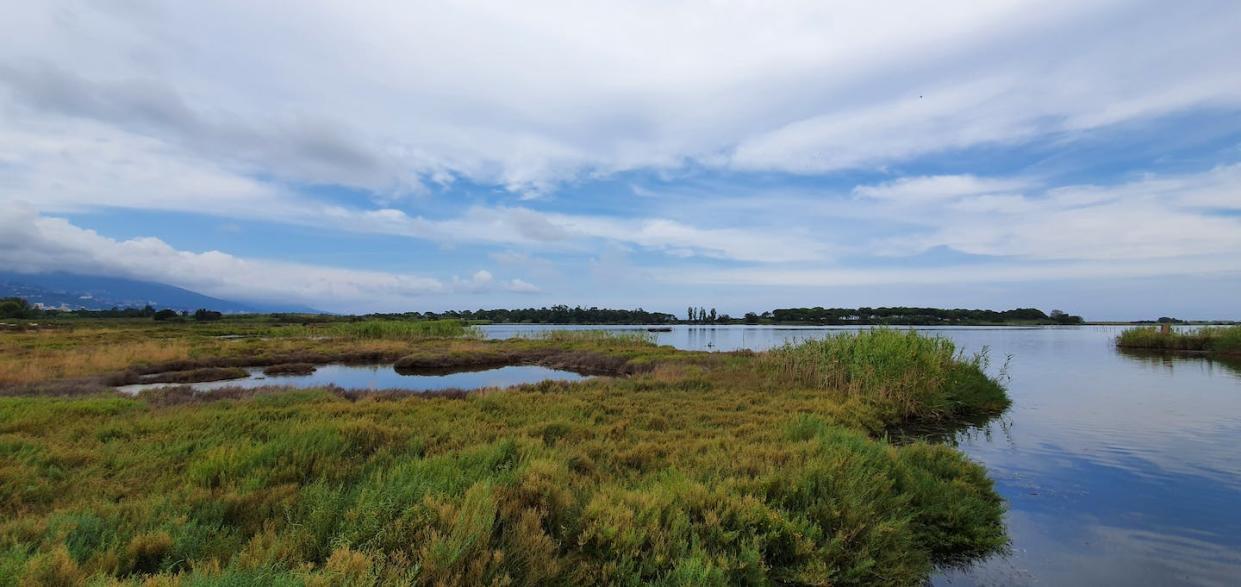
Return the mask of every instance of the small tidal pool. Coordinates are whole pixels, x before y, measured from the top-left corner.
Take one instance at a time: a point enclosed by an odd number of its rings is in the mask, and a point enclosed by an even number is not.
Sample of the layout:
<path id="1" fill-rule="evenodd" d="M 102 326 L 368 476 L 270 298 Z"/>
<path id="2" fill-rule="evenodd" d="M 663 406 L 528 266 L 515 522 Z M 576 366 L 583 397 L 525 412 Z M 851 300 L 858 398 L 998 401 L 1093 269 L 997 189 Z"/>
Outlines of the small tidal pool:
<path id="1" fill-rule="evenodd" d="M 248 369 L 248 376 L 244 378 L 185 384 L 156 383 L 128 385 L 116 388 L 122 392 L 134 394 L 146 389 L 186 384 L 199 392 L 228 387 L 250 388 L 268 386 L 319 387 L 333 385 L 348 389 L 395 389 L 413 392 L 424 392 L 451 389 L 473 389 L 508 386 L 552 380 L 559 381 L 577 381 L 587 377 L 574 372 L 531 365 L 508 366 L 483 370 L 463 371 L 441 374 L 400 374 L 390 365 L 349 365 L 332 364 L 319 366 L 313 373 L 306 375 L 264 375 L 261 368 Z"/>

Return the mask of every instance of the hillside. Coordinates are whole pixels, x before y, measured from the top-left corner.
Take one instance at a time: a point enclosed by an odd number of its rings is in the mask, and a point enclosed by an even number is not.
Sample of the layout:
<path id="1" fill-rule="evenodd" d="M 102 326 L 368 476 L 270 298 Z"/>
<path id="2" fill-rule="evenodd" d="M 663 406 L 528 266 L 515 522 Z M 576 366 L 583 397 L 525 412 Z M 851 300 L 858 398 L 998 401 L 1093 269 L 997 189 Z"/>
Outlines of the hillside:
<path id="1" fill-rule="evenodd" d="M 189 311 L 204 308 L 229 313 L 268 312 L 319 312 L 311 308 L 294 305 L 275 305 L 244 303 L 216 298 L 185 289 L 161 283 L 114 277 L 85 275 L 60 272 L 39 274 L 27 274 L 11 272 L 0 272 L 0 297 L 21 297 L 33 304 L 40 304 L 45 307 L 96 310 L 117 307 L 141 307 L 149 305 L 158 309 L 166 308 Z"/>

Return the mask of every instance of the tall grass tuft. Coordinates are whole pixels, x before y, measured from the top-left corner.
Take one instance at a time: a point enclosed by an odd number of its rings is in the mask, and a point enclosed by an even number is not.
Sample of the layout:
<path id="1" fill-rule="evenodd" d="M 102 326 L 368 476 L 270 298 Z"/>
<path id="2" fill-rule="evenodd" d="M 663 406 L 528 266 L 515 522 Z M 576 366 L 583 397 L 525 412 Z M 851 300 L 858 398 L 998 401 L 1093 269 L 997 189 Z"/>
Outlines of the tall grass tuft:
<path id="1" fill-rule="evenodd" d="M 271 328 L 264 334 L 277 337 L 300 337 L 319 336 L 360 340 L 418 340 L 430 338 L 478 338 L 482 336 L 478 329 L 459 320 L 445 319 L 447 320 L 367 320 L 352 322 L 337 322 L 309 325 L 290 325 Z"/>
<path id="2" fill-rule="evenodd" d="M 925 336 L 913 331 L 877 329 L 787 344 L 764 354 L 758 364 L 775 386 L 831 390 L 875 405 L 898 419 L 918 417 L 934 419 L 970 415 L 971 411 L 1007 408 L 1008 400 L 1000 384 L 984 373 L 990 361 L 985 350 L 969 356 L 957 351 L 954 343 L 947 338 Z"/>
<path id="3" fill-rule="evenodd" d="M 1203 327 L 1191 330 L 1171 330 L 1165 333 L 1153 326 L 1134 327 L 1124 330 L 1116 339 L 1116 345 L 1123 348 L 1165 351 L 1196 351 L 1226 354 L 1241 354 L 1241 325 L 1221 327 Z"/>
<path id="4" fill-rule="evenodd" d="M 561 343 L 596 343 L 630 345 L 644 345 L 655 344 L 655 336 L 647 332 L 641 331 L 594 330 L 549 330 L 530 334 L 527 338 L 546 342 Z"/>

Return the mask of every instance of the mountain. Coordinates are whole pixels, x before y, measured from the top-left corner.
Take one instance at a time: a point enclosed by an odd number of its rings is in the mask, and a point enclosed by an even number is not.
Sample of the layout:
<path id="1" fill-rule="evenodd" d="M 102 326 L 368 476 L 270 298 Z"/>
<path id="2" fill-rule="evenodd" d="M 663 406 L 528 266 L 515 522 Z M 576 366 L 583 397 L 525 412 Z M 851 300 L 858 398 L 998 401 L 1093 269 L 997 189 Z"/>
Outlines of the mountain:
<path id="1" fill-rule="evenodd" d="M 65 307 L 71 309 L 108 309 L 114 307 L 142 307 L 148 304 L 157 309 L 167 308 L 188 311 L 204 308 L 229 313 L 284 312 L 321 313 L 317 310 L 303 306 L 242 303 L 216 298 L 167 284 L 113 277 L 72 274 L 63 272 L 30 274 L 0 271 L 0 297 L 21 297 L 33 304 L 37 303 L 47 307 Z"/>

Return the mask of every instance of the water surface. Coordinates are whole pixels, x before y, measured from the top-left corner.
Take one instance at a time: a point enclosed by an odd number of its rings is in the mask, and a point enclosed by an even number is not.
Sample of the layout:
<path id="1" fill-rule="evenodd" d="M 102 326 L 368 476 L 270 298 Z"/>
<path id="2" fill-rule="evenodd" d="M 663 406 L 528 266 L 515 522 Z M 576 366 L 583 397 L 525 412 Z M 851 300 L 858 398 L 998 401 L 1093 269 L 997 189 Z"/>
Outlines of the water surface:
<path id="1" fill-rule="evenodd" d="M 585 377 L 573 372 L 531 365 L 509 366 L 491 369 L 437 374 L 403 375 L 394 370 L 392 365 L 349 365 L 332 364 L 319 366 L 313 374 L 265 376 L 261 368 L 249 369 L 247 378 L 188 384 L 196 390 L 204 391 L 226 387 L 251 388 L 265 386 L 321 387 L 331 385 L 349 389 L 396 389 L 419 392 L 453 389 L 474 389 L 490 387 L 504 387 L 547 380 L 576 381 Z M 123 392 L 136 393 L 144 389 L 178 384 L 138 384 L 117 388 Z"/>
<path id="2" fill-rule="evenodd" d="M 967 569 L 940 573 L 932 583 L 944 585 L 1241 585 L 1241 365 L 1191 357 L 1169 357 L 1119 353 L 1111 343 L 1122 327 L 932 327 L 916 329 L 949 338 L 969 352 L 989 348 L 994 371 L 1010 356 L 1007 371 L 1014 408 L 986 427 L 958 431 L 947 440 L 984 465 L 1008 504 L 1007 522 L 1013 552 L 986 560 Z M 826 336 L 856 328 L 732 326 L 710 327 L 678 326 L 668 333 L 651 333 L 657 342 L 695 350 L 765 349 L 792 340 Z M 510 325 L 483 326 L 486 336 L 502 338 L 554 328 L 599 328 Z"/>

